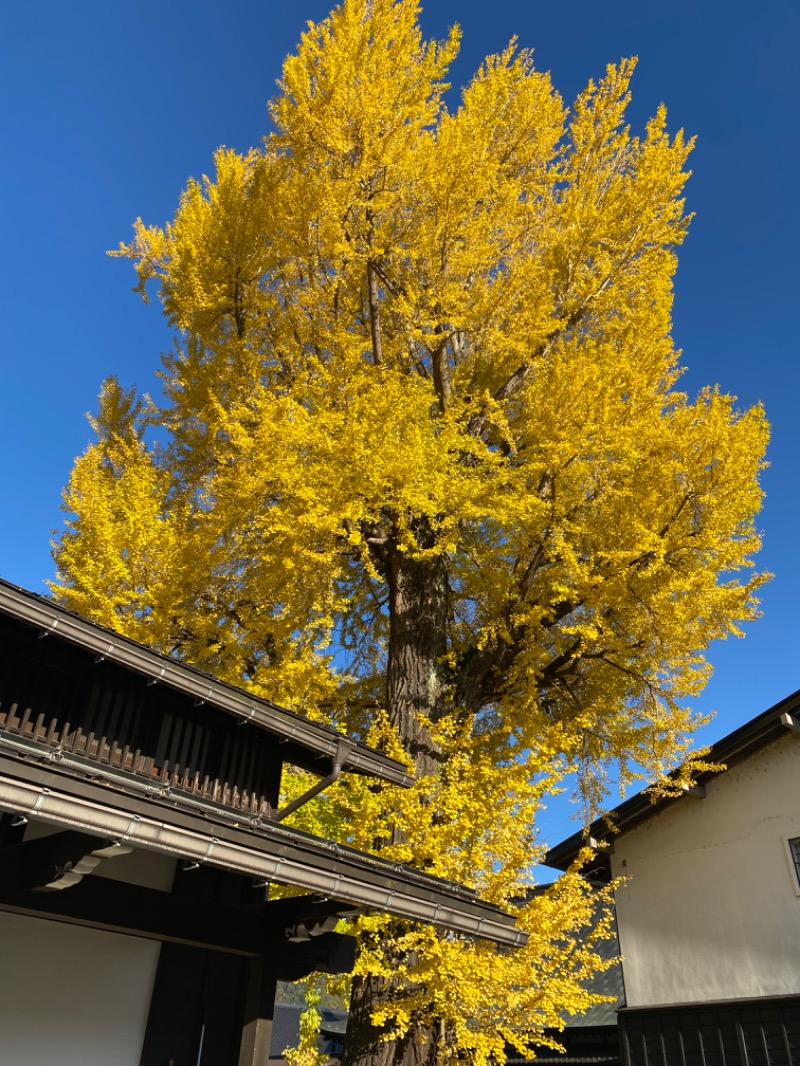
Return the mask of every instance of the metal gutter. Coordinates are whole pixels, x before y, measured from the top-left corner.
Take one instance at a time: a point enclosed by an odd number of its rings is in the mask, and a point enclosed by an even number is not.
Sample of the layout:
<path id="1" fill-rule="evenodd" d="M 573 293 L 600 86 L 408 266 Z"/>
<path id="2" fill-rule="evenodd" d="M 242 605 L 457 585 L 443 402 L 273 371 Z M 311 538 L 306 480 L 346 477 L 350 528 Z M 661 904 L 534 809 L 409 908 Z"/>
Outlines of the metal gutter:
<path id="1" fill-rule="evenodd" d="M 593 847 L 596 853 L 589 876 L 598 875 L 606 880 L 610 875 L 610 854 L 613 849 L 612 841 L 614 837 L 632 829 L 672 804 L 685 801 L 685 795 L 704 796 L 704 786 L 717 777 L 720 773 L 706 772 L 697 775 L 697 787 L 682 796 L 662 798 L 654 802 L 646 790 L 642 790 L 615 807 L 607 817 L 599 818 L 583 829 L 551 848 L 542 861 L 544 865 L 563 870 L 569 867 L 581 849 L 587 846 Z M 788 735 L 800 733 L 800 689 L 714 743 L 709 750 L 708 761 L 720 763 L 728 769 L 770 744 Z"/>
<path id="2" fill-rule="evenodd" d="M 220 867 L 260 879 L 297 886 L 323 896 L 366 906 L 389 914 L 432 924 L 471 937 L 519 947 L 527 941 L 527 934 L 515 928 L 513 918 L 491 905 L 460 897 L 459 887 L 400 866 L 395 867 L 357 852 L 278 826 L 263 826 L 258 831 L 215 825 L 181 811 L 159 809 L 153 802 L 138 801 L 109 790 L 108 786 L 78 780 L 0 757 L 0 808 L 61 827 L 77 829 L 119 842 L 187 860 Z"/>
<path id="3" fill-rule="evenodd" d="M 408 878 L 426 887 L 438 886 L 469 901 L 478 897 L 474 890 L 419 871 L 411 867 L 404 867 L 282 824 L 278 819 L 252 816 L 247 812 L 158 783 L 68 752 L 45 747 L 34 741 L 0 730 L 0 768 L 7 757 L 18 764 L 13 776 L 30 776 L 30 767 L 38 766 L 53 780 L 60 778 L 79 780 L 82 787 L 85 782 L 101 784 L 107 797 L 110 790 L 133 798 L 137 801 L 156 804 L 173 812 L 180 811 L 236 829 L 246 827 L 248 831 L 270 839 L 291 840 L 298 844 L 306 844 L 314 851 L 326 850 L 338 856 L 351 856 L 361 863 L 367 862 L 378 871 L 392 875 L 401 867 Z"/>
<path id="4" fill-rule="evenodd" d="M 119 664 L 155 682 L 166 685 L 200 702 L 204 702 L 294 743 L 315 754 L 335 761 L 343 735 L 332 729 L 311 721 L 296 713 L 249 694 L 191 666 L 177 662 L 111 630 L 90 621 L 44 598 L 12 584 L 0 578 L 0 612 L 87 651 L 96 656 Z M 342 770 L 357 772 L 409 788 L 413 781 L 403 764 L 355 741 L 351 741 Z"/>
<path id="5" fill-rule="evenodd" d="M 243 812 L 211 801 L 155 784 L 97 763 L 55 751 L 45 752 L 32 742 L 0 732 L 0 771 L 13 777 L 63 788 L 72 793 L 105 802 L 114 795 L 114 802 L 135 813 L 141 813 L 154 808 L 168 810 L 171 820 L 185 816 L 220 825 L 228 830 L 244 834 L 244 839 L 256 838 L 258 845 L 283 847 L 288 844 L 317 856 L 323 851 L 328 855 L 327 862 L 347 862 L 352 860 L 378 877 L 395 876 L 401 870 L 404 877 L 426 891 L 444 891 L 483 908 L 493 906 L 479 901 L 474 890 L 410 867 L 406 867 L 271 820 L 248 816 Z M 498 915 L 511 919 L 495 907 Z"/>

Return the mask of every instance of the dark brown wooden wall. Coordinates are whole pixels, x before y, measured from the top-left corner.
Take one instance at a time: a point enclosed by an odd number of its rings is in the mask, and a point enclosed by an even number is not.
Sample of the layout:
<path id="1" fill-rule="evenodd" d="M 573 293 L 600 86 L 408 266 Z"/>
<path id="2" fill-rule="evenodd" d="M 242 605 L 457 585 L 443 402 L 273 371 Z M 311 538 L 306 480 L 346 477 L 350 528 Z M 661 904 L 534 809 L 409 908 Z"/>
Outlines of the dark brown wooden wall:
<path id="1" fill-rule="evenodd" d="M 624 1066 L 800 1066 L 800 995 L 794 996 L 691 1007 L 623 1011 L 619 1013 L 620 1034 Z"/>
<path id="2" fill-rule="evenodd" d="M 244 957 L 164 942 L 161 949 L 141 1059 L 141 1066 L 235 1066 L 239 1061 L 250 960 Z M 173 892 L 229 906 L 245 904 L 256 896 L 249 880 L 223 871 L 202 867 L 198 869 L 177 871 Z"/>
<path id="3" fill-rule="evenodd" d="M 69 754 L 141 776 L 165 786 L 189 792 L 211 802 L 268 817 L 278 801 L 281 760 L 279 738 L 207 705 L 197 705 L 195 701 L 73 646 L 0 619 L 0 730 L 61 750 Z"/>

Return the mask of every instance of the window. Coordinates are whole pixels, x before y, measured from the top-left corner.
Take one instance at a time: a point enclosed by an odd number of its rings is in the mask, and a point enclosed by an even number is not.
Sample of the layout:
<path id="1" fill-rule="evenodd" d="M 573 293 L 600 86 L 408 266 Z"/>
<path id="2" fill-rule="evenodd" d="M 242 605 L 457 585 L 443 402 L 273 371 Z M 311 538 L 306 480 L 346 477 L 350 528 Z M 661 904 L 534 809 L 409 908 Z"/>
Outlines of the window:
<path id="1" fill-rule="evenodd" d="M 788 838 L 785 841 L 787 854 L 794 876 L 794 885 L 796 893 L 800 896 L 800 837 Z"/>

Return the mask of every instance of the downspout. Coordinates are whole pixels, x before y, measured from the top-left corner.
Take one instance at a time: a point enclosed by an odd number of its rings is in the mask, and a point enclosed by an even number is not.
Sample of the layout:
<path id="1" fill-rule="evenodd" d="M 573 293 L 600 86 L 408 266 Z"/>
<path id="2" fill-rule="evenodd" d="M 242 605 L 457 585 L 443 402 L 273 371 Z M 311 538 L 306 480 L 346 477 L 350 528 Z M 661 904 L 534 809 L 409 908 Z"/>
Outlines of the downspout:
<path id="1" fill-rule="evenodd" d="M 331 770 L 329 774 L 273 815 L 273 820 L 279 823 L 336 781 L 340 776 L 348 755 L 353 746 L 351 742 L 345 739 L 339 739 Z"/>

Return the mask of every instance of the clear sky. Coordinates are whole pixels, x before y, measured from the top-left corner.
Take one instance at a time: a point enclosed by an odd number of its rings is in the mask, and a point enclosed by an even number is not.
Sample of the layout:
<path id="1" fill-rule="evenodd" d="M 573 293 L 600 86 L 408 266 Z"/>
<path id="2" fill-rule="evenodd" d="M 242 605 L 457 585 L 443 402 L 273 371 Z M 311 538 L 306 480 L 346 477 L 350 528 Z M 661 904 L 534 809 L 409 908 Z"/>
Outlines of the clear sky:
<path id="1" fill-rule="evenodd" d="M 171 341 L 157 305 L 145 306 L 130 292 L 134 279 L 131 264 L 104 255 L 130 236 L 134 218 L 161 225 L 172 216 L 186 179 L 210 170 L 213 149 L 222 144 L 242 150 L 258 144 L 269 128 L 265 103 L 274 92 L 283 57 L 295 48 L 306 20 L 323 18 L 330 5 L 322 0 L 138 0 L 134 3 L 103 0 L 5 0 L 0 15 L 0 144 L 5 162 L 0 170 L 0 301 L 0 575 L 39 593 L 53 570 L 48 541 L 61 520 L 60 495 L 74 458 L 92 438 L 86 417 L 107 374 L 156 392 L 155 369 Z M 670 126 L 698 136 L 687 200 L 696 217 L 679 259 L 673 331 L 687 368 L 683 383 L 691 395 L 708 383 L 738 397 L 742 407 L 763 400 L 773 429 L 761 522 L 765 540 L 760 565 L 776 575 L 763 594 L 763 616 L 742 639 L 711 648 L 715 674 L 698 706 L 719 713 L 702 735 L 710 743 L 800 686 L 797 615 L 800 608 L 798 417 L 800 374 L 798 327 L 800 147 L 800 83 L 796 75 L 800 12 L 796 1 L 622 0 L 545 3 L 538 0 L 428 0 L 422 13 L 425 36 L 441 36 L 454 21 L 463 27 L 462 53 L 453 70 L 454 94 L 488 53 L 498 51 L 516 34 L 569 103 L 586 82 L 622 56 L 639 55 L 630 120 L 639 129 L 662 100 L 668 106 Z"/>

